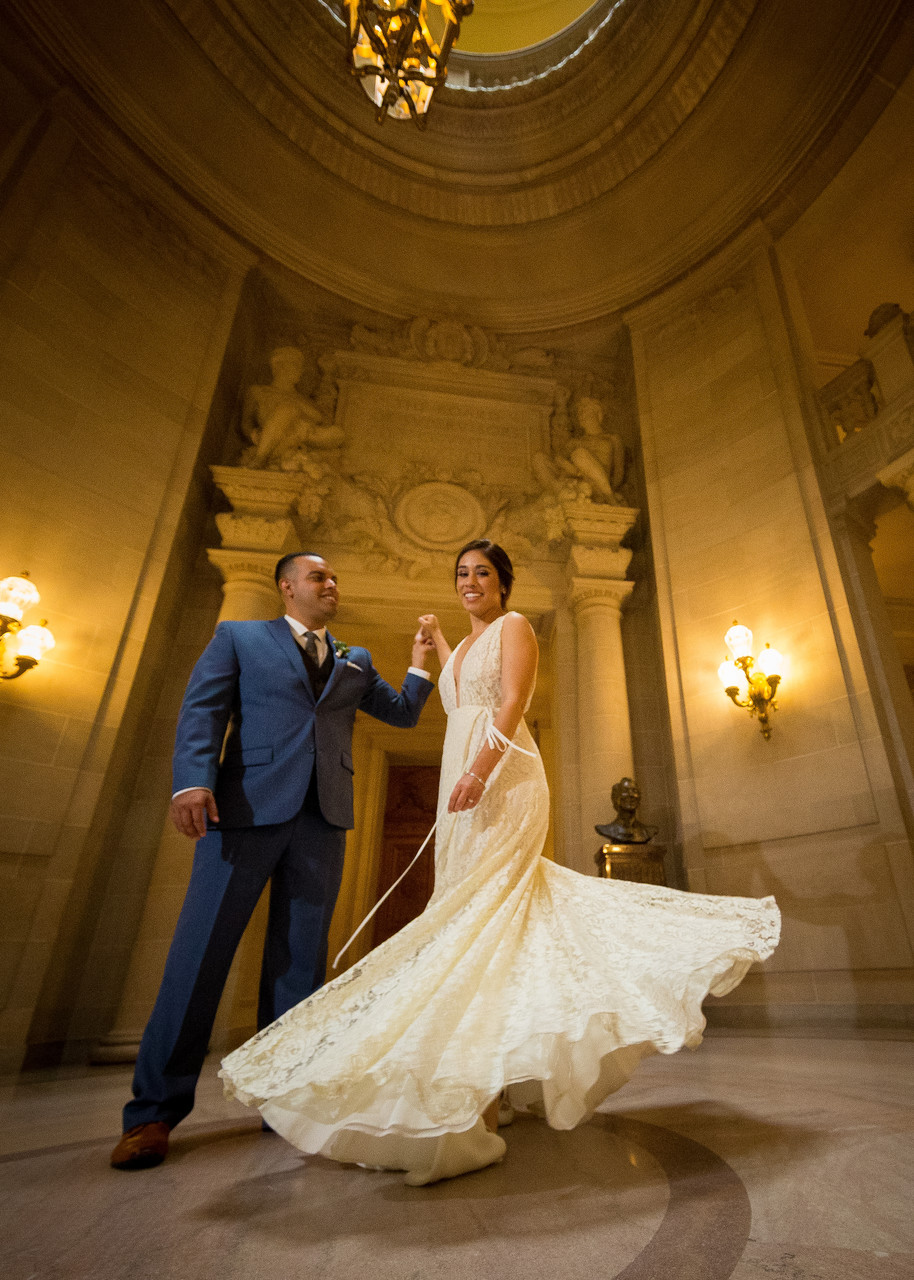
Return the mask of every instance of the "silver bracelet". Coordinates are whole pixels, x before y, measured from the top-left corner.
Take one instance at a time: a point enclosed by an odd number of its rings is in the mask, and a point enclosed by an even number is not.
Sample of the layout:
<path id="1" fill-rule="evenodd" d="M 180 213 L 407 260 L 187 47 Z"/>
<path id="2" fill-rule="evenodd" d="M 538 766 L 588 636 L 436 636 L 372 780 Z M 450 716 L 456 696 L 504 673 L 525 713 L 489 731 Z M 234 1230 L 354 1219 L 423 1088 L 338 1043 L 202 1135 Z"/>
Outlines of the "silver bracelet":
<path id="1" fill-rule="evenodd" d="M 485 781 L 477 775 L 471 771 L 465 771 L 464 776 L 468 776 L 479 782 L 481 786 L 485 789 L 486 785 Z"/>

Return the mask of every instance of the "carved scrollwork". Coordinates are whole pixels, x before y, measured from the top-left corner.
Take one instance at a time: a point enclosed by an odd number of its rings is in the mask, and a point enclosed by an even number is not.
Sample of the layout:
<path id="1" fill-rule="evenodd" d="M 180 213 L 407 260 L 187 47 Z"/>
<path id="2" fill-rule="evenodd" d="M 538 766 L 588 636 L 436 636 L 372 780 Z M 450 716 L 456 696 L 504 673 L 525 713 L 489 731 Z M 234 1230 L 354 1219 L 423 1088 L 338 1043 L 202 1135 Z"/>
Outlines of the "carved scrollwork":
<path id="1" fill-rule="evenodd" d="M 412 319 L 402 330 L 390 332 L 371 329 L 359 323 L 351 329 L 350 342 L 355 350 L 377 355 L 387 355 L 427 362 L 445 362 L 462 366 L 503 370 L 509 368 L 509 359 L 501 341 L 478 326 L 465 324 L 453 318 L 437 319 L 422 316 Z"/>

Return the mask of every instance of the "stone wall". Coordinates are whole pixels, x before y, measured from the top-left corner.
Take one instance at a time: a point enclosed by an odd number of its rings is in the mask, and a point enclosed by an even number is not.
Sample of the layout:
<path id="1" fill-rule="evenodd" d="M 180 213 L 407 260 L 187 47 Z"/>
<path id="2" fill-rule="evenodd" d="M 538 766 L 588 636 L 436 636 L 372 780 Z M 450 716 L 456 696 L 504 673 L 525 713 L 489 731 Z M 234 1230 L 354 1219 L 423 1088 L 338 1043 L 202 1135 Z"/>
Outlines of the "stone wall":
<path id="1" fill-rule="evenodd" d="M 174 199 L 83 147 L 76 130 L 38 102 L 11 142 L 0 218 L 3 330 L 0 394 L 4 424 L 0 481 L 5 518 L 0 536 L 3 572 L 31 571 L 58 645 L 36 670 L 2 688 L 0 782 L 2 812 L 2 1037 L 6 1065 L 17 1065 L 27 1040 L 58 1044 L 65 1039 L 80 975 L 87 902 L 94 894 L 106 832 L 119 818 L 136 761 L 124 736 L 130 737 L 149 698 L 140 657 L 156 624 L 167 621 L 166 580 L 237 299 L 246 263 L 211 236 L 204 249 L 173 209 Z"/>
<path id="2" fill-rule="evenodd" d="M 819 433 L 784 289 L 764 233 L 753 233 L 689 281 L 631 316 L 675 758 L 686 873 L 690 888 L 716 893 L 775 894 L 785 915 L 783 941 L 773 961 L 729 999 L 771 1022 L 852 1017 L 893 1003 L 899 1017 L 912 1003 L 912 875 L 902 816 L 867 682 L 808 441 Z M 725 632 L 735 617 L 789 657 L 770 741 L 765 741 L 752 720 L 728 701 L 716 678 Z"/>

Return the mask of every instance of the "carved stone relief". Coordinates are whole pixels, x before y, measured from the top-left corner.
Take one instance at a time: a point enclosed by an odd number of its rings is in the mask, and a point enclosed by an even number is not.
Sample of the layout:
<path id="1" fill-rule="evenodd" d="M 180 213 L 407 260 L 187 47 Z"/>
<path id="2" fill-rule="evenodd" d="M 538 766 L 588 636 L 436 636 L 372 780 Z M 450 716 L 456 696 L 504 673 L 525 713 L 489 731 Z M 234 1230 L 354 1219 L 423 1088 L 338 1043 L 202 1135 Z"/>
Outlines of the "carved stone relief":
<path id="1" fill-rule="evenodd" d="M 594 374 L 534 345 L 512 350 L 503 339 L 455 320 L 418 317 L 406 324 L 377 330 L 356 323 L 350 331 L 350 352 L 332 348 L 317 355 L 322 380 L 312 396 L 300 387 L 307 361 L 300 345 L 277 346 L 270 354 L 271 381 L 252 384 L 244 394 L 239 429 L 245 443 L 237 466 L 212 468 L 216 482 L 233 506 L 216 517 L 225 547 L 281 552 L 294 542 L 313 542 L 357 550 L 367 566 L 417 577 L 473 538 L 486 534 L 500 541 L 520 563 L 537 559 L 566 560 L 584 511 L 625 510 L 626 453 L 620 434 L 611 429 L 612 398 L 593 394 Z M 489 472 L 465 466 L 469 444 L 490 466 Z"/>
<path id="2" fill-rule="evenodd" d="M 481 504 L 466 488 L 450 482 L 428 481 L 407 491 L 398 501 L 394 509 L 394 521 L 399 531 L 422 547 L 432 550 L 449 550 L 473 539 L 481 537 L 487 526 L 486 513 Z"/>

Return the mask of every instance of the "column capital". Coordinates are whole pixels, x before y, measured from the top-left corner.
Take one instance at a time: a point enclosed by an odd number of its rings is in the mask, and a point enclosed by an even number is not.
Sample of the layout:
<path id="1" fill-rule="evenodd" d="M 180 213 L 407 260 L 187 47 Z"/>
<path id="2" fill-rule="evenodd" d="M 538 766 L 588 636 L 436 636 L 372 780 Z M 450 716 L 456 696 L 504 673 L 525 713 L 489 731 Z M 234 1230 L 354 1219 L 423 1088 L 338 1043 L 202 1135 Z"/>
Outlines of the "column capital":
<path id="1" fill-rule="evenodd" d="M 216 548 L 207 548 L 207 558 L 220 572 L 226 585 L 237 583 L 243 581 L 255 586 L 268 585 L 271 591 L 275 591 L 274 575 L 277 556 L 270 552 L 242 549 Z"/>
<path id="2" fill-rule="evenodd" d="M 877 478 L 882 485 L 888 488 L 899 488 L 904 492 L 909 505 L 914 509 L 914 448 L 911 448 L 899 457 L 876 473 Z"/>
<path id="3" fill-rule="evenodd" d="M 578 616 L 582 611 L 593 608 L 608 608 L 618 612 L 634 588 L 634 582 L 621 579 L 570 576 L 568 599 L 573 615 Z"/>
<path id="4" fill-rule="evenodd" d="M 211 563 L 218 568 L 223 578 L 223 603 L 218 621 L 264 619 L 276 616 L 281 607 L 274 580 L 276 557 L 274 553 L 253 551 L 209 548 L 206 553 Z"/>
<path id="5" fill-rule="evenodd" d="M 876 513 L 878 509 L 877 488 L 873 487 L 867 493 L 846 501 L 839 506 L 831 508 L 830 515 L 835 527 L 845 532 L 851 540 L 865 545 L 872 552 L 872 543 L 877 533 Z"/>

